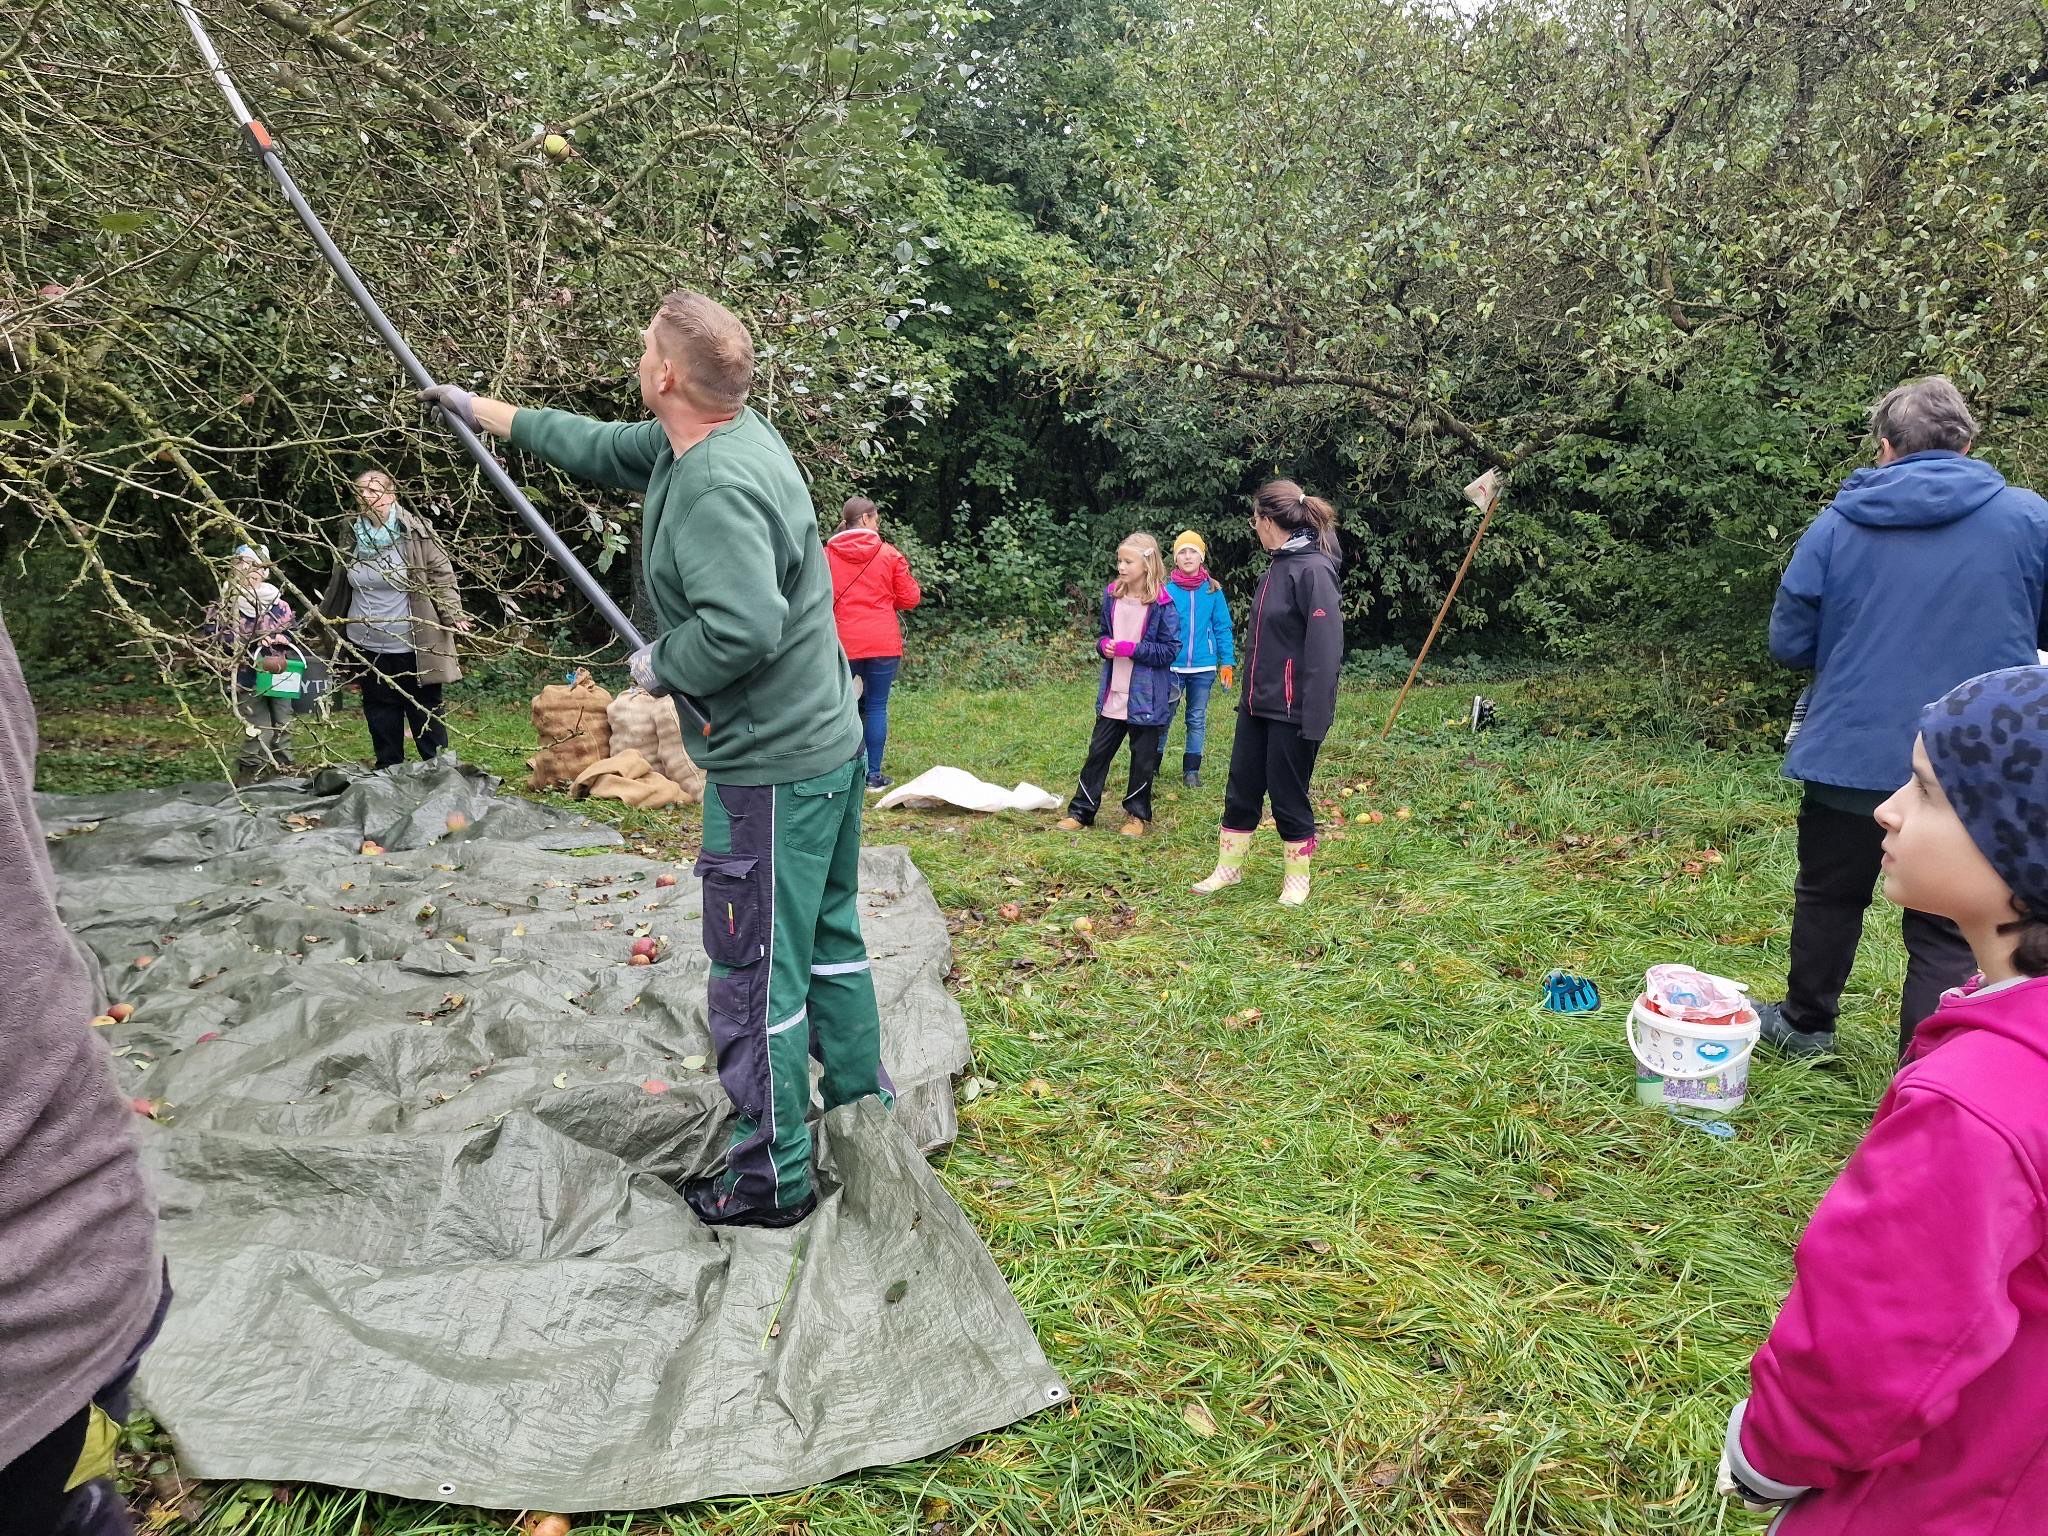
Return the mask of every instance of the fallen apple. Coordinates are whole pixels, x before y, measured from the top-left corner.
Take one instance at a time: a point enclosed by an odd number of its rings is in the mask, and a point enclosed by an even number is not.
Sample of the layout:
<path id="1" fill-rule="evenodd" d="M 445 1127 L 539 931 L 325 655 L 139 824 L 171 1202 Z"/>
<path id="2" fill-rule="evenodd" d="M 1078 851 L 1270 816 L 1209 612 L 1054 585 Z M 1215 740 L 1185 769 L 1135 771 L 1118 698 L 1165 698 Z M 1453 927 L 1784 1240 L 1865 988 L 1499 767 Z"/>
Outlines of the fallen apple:
<path id="1" fill-rule="evenodd" d="M 547 1514 L 536 1516 L 527 1528 L 526 1536 L 569 1536 L 571 1528 L 569 1520 L 565 1516 L 558 1514 Z"/>
<path id="2" fill-rule="evenodd" d="M 660 953 L 660 942 L 652 937 L 643 937 L 635 940 L 631 948 L 633 956 L 651 959 Z"/>
<path id="3" fill-rule="evenodd" d="M 632 966 L 650 966 L 653 962 L 652 957 L 647 954 L 636 953 L 630 957 L 628 963 Z"/>
<path id="4" fill-rule="evenodd" d="M 673 888 L 677 883 L 677 876 L 671 872 L 664 872 L 656 878 L 655 883 L 656 888 Z"/>
<path id="5" fill-rule="evenodd" d="M 359 851 L 362 855 L 372 856 L 384 854 L 385 850 L 380 844 L 373 840 L 365 839 L 360 846 Z"/>
<path id="6" fill-rule="evenodd" d="M 94 1017 L 89 1021 L 92 1028 L 105 1028 L 114 1026 L 118 1021 L 110 1015 L 103 1014 Z"/>
<path id="7" fill-rule="evenodd" d="M 117 1022 L 125 1022 L 135 1011 L 133 1005 L 125 1002 L 112 1004 L 107 1010 L 107 1015 Z"/>
<path id="8" fill-rule="evenodd" d="M 449 833 L 457 833 L 468 827 L 469 819 L 464 813 L 457 811 L 449 814 L 446 819 L 446 827 Z"/>
<path id="9" fill-rule="evenodd" d="M 1351 786 L 1346 786 L 1341 789 L 1340 793 L 1343 798 L 1350 798 L 1355 794 L 1355 790 Z"/>
<path id="10" fill-rule="evenodd" d="M 1395 815 L 1397 820 L 1407 821 L 1412 818 L 1412 811 L 1408 806 L 1404 806 L 1397 809 Z"/>
<path id="11" fill-rule="evenodd" d="M 561 134 L 549 133 L 542 141 L 542 150 L 551 160 L 562 161 L 569 157 L 572 148 L 568 139 Z"/>
<path id="12" fill-rule="evenodd" d="M 1006 902 L 998 909 L 1000 917 L 1007 922 L 1015 922 L 1020 920 L 1022 916 L 1022 907 L 1016 902 Z"/>
<path id="13" fill-rule="evenodd" d="M 669 1083 L 662 1079 L 650 1077 L 644 1080 L 641 1086 L 646 1093 L 656 1095 L 668 1092 L 670 1087 Z"/>
<path id="14" fill-rule="evenodd" d="M 1361 812 L 1356 814 L 1353 818 L 1354 823 L 1359 824 L 1366 824 L 1372 820 L 1371 814 L 1367 812 Z"/>
<path id="15" fill-rule="evenodd" d="M 1384 822 L 1385 816 L 1380 812 L 1376 810 L 1368 813 L 1368 820 L 1373 824 L 1380 824 Z"/>
<path id="16" fill-rule="evenodd" d="M 134 968 L 139 970 L 146 969 L 154 963 L 156 956 L 146 954 L 137 957 L 133 962 Z"/>
<path id="17" fill-rule="evenodd" d="M 1093 919 L 1085 915 L 1073 919 L 1072 927 L 1075 932 L 1086 934 L 1093 932 L 1094 926 Z"/>

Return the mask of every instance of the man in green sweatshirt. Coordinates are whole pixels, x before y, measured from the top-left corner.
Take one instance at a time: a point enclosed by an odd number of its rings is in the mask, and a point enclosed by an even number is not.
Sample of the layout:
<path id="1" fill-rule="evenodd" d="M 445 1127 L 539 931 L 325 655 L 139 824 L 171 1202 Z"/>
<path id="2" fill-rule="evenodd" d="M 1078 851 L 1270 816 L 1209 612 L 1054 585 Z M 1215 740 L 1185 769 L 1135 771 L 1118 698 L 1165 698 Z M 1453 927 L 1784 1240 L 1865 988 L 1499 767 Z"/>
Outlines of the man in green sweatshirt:
<path id="1" fill-rule="evenodd" d="M 738 1114 L 725 1172 L 684 1190 L 692 1206 L 708 1224 L 793 1225 L 816 1207 L 807 1128 L 811 1055 L 821 1061 L 826 1108 L 894 1090 L 880 1060 L 879 1015 L 856 903 L 864 776 L 859 719 L 833 619 L 831 580 L 810 495 L 791 454 L 773 427 L 746 403 L 754 368 L 753 342 L 741 321 L 716 301 L 686 290 L 665 297 L 644 332 L 638 382 L 651 420 L 610 424 L 559 411 L 522 409 L 442 384 L 422 393 L 474 429 L 496 434 L 577 477 L 643 493 L 643 568 L 659 636 L 629 660 L 634 680 L 652 694 L 688 693 L 702 701 L 712 732 L 690 749 L 707 774 L 702 858 L 703 942 L 713 968 L 706 1001 L 720 1076 Z"/>

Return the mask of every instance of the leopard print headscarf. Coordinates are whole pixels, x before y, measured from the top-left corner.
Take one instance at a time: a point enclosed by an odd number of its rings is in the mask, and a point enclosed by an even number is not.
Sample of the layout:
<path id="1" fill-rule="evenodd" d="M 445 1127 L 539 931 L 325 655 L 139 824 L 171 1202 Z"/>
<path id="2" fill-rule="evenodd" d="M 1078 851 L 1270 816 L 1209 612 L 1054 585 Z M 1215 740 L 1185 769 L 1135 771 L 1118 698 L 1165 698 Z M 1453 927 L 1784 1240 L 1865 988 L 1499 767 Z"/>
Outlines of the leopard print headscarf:
<path id="1" fill-rule="evenodd" d="M 1922 740 L 1937 780 L 1976 844 L 2030 914 L 2048 916 L 2048 666 L 2025 666 L 1987 673 L 1965 682 L 1925 709 L 1921 719 Z"/>

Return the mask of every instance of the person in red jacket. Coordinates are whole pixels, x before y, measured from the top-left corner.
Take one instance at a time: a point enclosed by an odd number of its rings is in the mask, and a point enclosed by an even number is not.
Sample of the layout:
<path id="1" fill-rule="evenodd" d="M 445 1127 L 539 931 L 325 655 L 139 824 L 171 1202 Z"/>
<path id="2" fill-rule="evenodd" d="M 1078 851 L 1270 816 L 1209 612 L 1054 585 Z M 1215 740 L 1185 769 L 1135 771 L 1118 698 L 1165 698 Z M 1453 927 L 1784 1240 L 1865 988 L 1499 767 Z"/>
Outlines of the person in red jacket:
<path id="1" fill-rule="evenodd" d="M 923 595 L 904 554 L 879 536 L 879 512 L 873 500 L 855 496 L 844 504 L 841 530 L 825 543 L 834 587 L 834 614 L 839 636 L 854 675 L 862 683 L 858 705 L 864 728 L 869 789 L 880 790 L 892 783 L 881 772 L 887 733 L 887 706 L 890 689 L 900 670 L 903 642 L 899 613 L 916 608 Z"/>

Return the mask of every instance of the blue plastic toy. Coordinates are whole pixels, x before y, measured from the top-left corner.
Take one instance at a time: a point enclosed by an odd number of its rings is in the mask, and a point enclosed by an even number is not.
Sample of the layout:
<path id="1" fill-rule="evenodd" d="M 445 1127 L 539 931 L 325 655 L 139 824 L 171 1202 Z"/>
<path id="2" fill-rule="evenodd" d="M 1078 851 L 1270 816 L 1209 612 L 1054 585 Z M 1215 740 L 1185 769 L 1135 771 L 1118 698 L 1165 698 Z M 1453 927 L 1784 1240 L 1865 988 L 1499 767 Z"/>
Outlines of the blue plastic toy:
<path id="1" fill-rule="evenodd" d="M 1545 1010 L 1567 1014 L 1585 1014 L 1597 1011 L 1601 1005 L 1600 994 L 1596 984 L 1590 979 L 1554 970 L 1544 980 L 1544 1005 Z"/>

